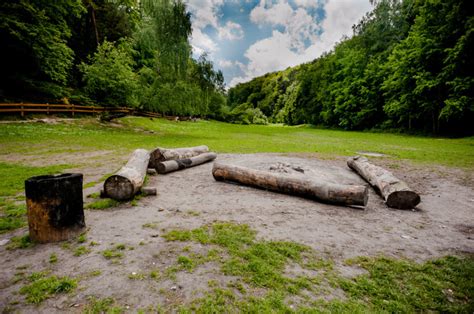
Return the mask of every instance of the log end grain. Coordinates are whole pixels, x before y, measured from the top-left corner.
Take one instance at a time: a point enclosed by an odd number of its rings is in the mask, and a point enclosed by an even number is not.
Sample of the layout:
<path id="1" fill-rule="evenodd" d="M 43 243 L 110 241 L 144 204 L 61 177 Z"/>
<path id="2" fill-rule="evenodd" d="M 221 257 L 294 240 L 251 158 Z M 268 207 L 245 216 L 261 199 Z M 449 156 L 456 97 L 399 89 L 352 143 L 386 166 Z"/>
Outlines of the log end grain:
<path id="1" fill-rule="evenodd" d="M 421 201 L 420 196 L 416 192 L 408 190 L 401 191 L 395 191 L 388 195 L 386 202 L 387 206 L 398 209 L 412 209 L 416 207 Z"/>
<path id="2" fill-rule="evenodd" d="M 113 199 L 121 201 L 130 199 L 134 196 L 135 192 L 135 188 L 132 182 L 128 178 L 118 175 L 113 175 L 106 180 L 104 184 L 104 191 L 107 196 Z"/>

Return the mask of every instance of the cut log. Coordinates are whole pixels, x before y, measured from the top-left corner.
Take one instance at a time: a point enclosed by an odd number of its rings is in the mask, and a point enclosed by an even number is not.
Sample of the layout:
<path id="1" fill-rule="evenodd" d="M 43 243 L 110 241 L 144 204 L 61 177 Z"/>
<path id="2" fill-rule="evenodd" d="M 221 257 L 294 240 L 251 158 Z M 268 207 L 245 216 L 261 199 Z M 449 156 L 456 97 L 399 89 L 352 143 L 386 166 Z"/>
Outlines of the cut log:
<path id="1" fill-rule="evenodd" d="M 154 187 L 142 187 L 141 190 L 141 194 L 145 196 L 153 196 L 157 195 L 157 189 Z"/>
<path id="2" fill-rule="evenodd" d="M 348 159 L 347 163 L 349 167 L 355 171 L 380 193 L 389 207 L 400 209 L 412 209 L 420 203 L 420 197 L 417 193 L 410 189 L 408 185 L 394 176 L 391 172 L 380 167 L 370 163 L 366 157 L 356 156 Z"/>
<path id="3" fill-rule="evenodd" d="M 218 163 L 214 163 L 212 174 L 217 181 L 231 181 L 240 183 L 246 185 L 269 190 L 282 193 L 301 196 L 307 198 L 316 200 L 327 203 L 346 205 L 366 205 L 368 198 L 368 189 L 366 186 L 354 185 L 342 185 L 318 180 L 310 177 L 306 178 L 279 174 L 232 165 L 226 165 Z"/>
<path id="4" fill-rule="evenodd" d="M 157 148 L 151 151 L 150 155 L 149 168 L 156 168 L 158 163 L 164 161 L 170 160 L 183 159 L 193 157 L 205 153 L 209 152 L 209 148 L 204 145 L 200 146 L 184 148 L 169 149 L 161 148 Z"/>
<path id="5" fill-rule="evenodd" d="M 136 149 L 133 153 L 126 165 L 119 170 L 116 174 L 108 178 L 104 183 L 104 192 L 109 197 L 116 200 L 128 200 L 133 198 L 140 190 L 143 184 L 147 171 L 150 155 L 148 151 L 143 149 Z"/>
<path id="6" fill-rule="evenodd" d="M 85 231 L 85 224 L 83 208 L 83 178 L 82 174 L 62 174 L 55 176 L 51 175 L 31 177 L 25 181 L 25 190 L 29 230 L 29 235 L 32 240 L 39 243 L 55 242 L 70 239 L 77 236 Z"/>
<path id="7" fill-rule="evenodd" d="M 157 163 L 156 170 L 159 174 L 164 174 L 175 171 L 196 166 L 213 160 L 218 156 L 214 153 L 210 152 L 211 153 L 204 153 L 190 158 L 165 161 Z"/>

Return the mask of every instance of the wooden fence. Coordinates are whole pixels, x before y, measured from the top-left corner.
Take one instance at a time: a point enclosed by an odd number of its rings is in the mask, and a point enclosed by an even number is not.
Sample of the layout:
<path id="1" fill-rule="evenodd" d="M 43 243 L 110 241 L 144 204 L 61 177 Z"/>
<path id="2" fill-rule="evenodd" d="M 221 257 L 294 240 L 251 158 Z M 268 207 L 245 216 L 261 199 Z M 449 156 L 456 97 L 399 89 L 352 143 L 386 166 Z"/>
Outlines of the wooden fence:
<path id="1" fill-rule="evenodd" d="M 21 103 L 2 103 L 0 106 L 0 114 L 20 113 L 22 117 L 29 113 L 41 113 L 49 115 L 49 114 L 62 113 L 70 113 L 74 118 L 75 113 L 86 114 L 98 114 L 106 112 L 111 113 L 124 113 L 130 115 L 135 115 L 149 117 L 162 117 L 162 115 L 158 113 L 140 111 L 135 109 L 123 107 L 106 107 L 84 106 L 69 104 L 43 104 Z"/>

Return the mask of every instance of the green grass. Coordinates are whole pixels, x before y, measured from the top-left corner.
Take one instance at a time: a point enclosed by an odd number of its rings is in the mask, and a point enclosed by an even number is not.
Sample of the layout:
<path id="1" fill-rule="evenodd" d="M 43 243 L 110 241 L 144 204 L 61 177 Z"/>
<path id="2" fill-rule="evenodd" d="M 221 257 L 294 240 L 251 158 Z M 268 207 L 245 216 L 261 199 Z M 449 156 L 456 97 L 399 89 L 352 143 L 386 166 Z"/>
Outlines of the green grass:
<path id="1" fill-rule="evenodd" d="M 89 303 L 85 308 L 83 312 L 85 314 L 102 314 L 100 313 L 114 314 L 123 313 L 124 311 L 125 310 L 121 307 L 115 305 L 116 301 L 112 298 L 108 298 L 100 299 L 93 297 L 89 297 Z"/>
<path id="2" fill-rule="evenodd" d="M 88 247 L 84 246 L 80 246 L 78 247 L 74 250 L 74 254 L 73 255 L 78 257 L 79 256 L 80 256 L 90 253 L 91 251 Z"/>
<path id="3" fill-rule="evenodd" d="M 215 281 L 209 281 L 210 291 L 203 297 L 195 300 L 188 306 L 184 306 L 179 310 L 184 313 L 195 312 L 201 313 L 220 312 L 251 312 L 255 313 L 284 312 L 318 313 L 322 312 L 353 313 L 377 313 L 448 312 L 471 313 L 474 309 L 474 259 L 470 257 L 447 257 L 419 264 L 408 260 L 397 260 L 384 257 L 363 257 L 347 261 L 348 265 L 365 268 L 368 273 L 351 279 L 343 277 L 335 270 L 331 259 L 321 257 L 309 247 L 291 242 L 257 240 L 254 231 L 247 226 L 228 223 L 215 223 L 197 229 L 189 230 L 173 230 L 163 236 L 169 241 L 177 241 L 194 242 L 212 248 L 218 257 L 211 260 L 219 263 L 221 272 L 236 279 L 223 288 Z M 178 255 L 173 271 L 192 271 L 201 264 L 207 262 L 206 258 L 198 254 Z M 296 264 L 306 271 L 313 270 L 314 275 L 304 274 L 290 276 L 286 272 L 287 267 Z M 333 289 L 340 289 L 345 292 L 346 298 L 325 301 L 324 296 L 329 295 Z M 292 297 L 299 298 L 298 304 L 290 308 Z M 260 296 L 253 296 L 256 288 Z"/>
<path id="4" fill-rule="evenodd" d="M 127 247 L 123 244 L 117 244 L 115 247 L 102 251 L 102 255 L 107 259 L 116 260 L 123 258 L 123 253 L 120 251 L 124 251 L 126 248 Z"/>
<path id="5" fill-rule="evenodd" d="M 17 164 L 4 163 L 0 162 L 0 177 L 5 179 L 0 180 L 0 197 L 11 197 L 24 190 L 24 181 L 30 177 L 40 175 L 57 174 L 62 172 L 63 170 L 74 167 L 73 165 L 65 164 L 46 166 L 48 167 L 34 167 Z M 0 152 L 4 154 L 7 153 L 1 147 Z M 0 133 L 2 133 L 2 127 L 0 127 Z M 4 140 L 2 139 L 0 143 Z"/>
<path id="6" fill-rule="evenodd" d="M 53 264 L 57 263 L 58 259 L 56 253 L 52 253 L 49 258 L 49 263 Z"/>
<path id="7" fill-rule="evenodd" d="M 110 208 L 117 206 L 121 203 L 117 201 L 112 199 L 106 198 L 104 199 L 100 199 L 90 203 L 85 206 L 86 209 L 90 209 L 99 210 Z"/>
<path id="8" fill-rule="evenodd" d="M 12 230 L 25 226 L 27 224 L 26 213 L 26 204 L 17 204 L 16 202 L 0 197 L 0 234 Z"/>
<path id="9" fill-rule="evenodd" d="M 27 235 L 13 237 L 10 239 L 10 243 L 6 246 L 8 250 L 19 249 L 24 249 L 29 248 L 34 246 L 35 244 L 31 239 L 28 233 Z"/>
<path id="10" fill-rule="evenodd" d="M 275 152 L 281 153 L 296 152 L 317 153 L 325 157 L 350 156 L 361 150 L 372 151 L 387 154 L 397 159 L 406 159 L 418 162 L 468 168 L 474 167 L 474 137 L 458 139 L 437 138 L 381 133 L 339 131 L 313 128 L 309 126 L 255 125 L 236 125 L 212 121 L 182 122 L 178 123 L 162 119 L 151 119 L 138 117 L 128 117 L 119 120 L 127 127 L 120 128 L 103 125 L 92 119 L 79 119 L 71 123 L 61 123 L 54 125 L 16 123 L 0 125 L 0 154 L 14 153 L 41 154 L 75 153 L 98 150 L 107 150 L 128 154 L 131 150 L 141 147 L 150 149 L 157 146 L 176 147 L 207 144 L 212 150 L 219 152 L 240 153 Z M 144 133 L 139 129 L 154 130 L 155 134 Z"/>
<path id="11" fill-rule="evenodd" d="M 66 293 L 71 291 L 77 287 L 77 281 L 68 277 L 62 277 L 52 276 L 48 277 L 43 273 L 34 273 L 28 277 L 30 284 L 24 286 L 20 289 L 19 293 L 26 295 L 26 301 L 29 303 L 37 304 L 57 294 L 62 293 Z"/>

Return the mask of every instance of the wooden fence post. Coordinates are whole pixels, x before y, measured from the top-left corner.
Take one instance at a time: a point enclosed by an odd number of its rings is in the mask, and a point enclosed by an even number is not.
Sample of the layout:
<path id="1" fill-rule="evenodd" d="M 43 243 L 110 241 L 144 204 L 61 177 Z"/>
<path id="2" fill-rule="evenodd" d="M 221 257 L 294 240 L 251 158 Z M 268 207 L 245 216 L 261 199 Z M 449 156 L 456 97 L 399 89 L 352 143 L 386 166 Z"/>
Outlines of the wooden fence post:
<path id="1" fill-rule="evenodd" d="M 72 104 L 72 117 L 76 116 L 75 115 L 74 108 L 74 104 Z"/>
<path id="2" fill-rule="evenodd" d="M 21 117 L 24 117 L 24 108 L 22 103 L 21 108 Z"/>
<path id="3" fill-rule="evenodd" d="M 47 103 L 47 115 L 51 114 L 50 113 L 49 110 L 50 108 L 49 103 Z"/>

